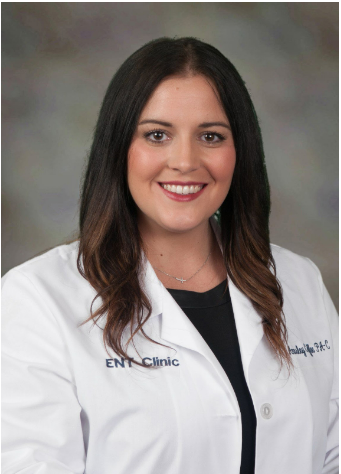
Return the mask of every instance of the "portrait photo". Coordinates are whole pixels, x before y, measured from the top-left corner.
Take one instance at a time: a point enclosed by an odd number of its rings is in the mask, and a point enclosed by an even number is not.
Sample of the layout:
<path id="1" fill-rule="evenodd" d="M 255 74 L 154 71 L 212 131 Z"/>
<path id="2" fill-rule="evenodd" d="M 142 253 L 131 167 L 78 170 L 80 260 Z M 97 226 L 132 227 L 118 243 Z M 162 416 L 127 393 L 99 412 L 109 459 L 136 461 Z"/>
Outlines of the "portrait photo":
<path id="1" fill-rule="evenodd" d="M 339 6 L 338 2 L 6 2 L 2 4 L 2 348 L 3 377 L 2 420 L 3 439 L 2 464 L 6 473 L 141 474 L 336 474 L 338 470 L 338 83 L 338 28 Z"/>

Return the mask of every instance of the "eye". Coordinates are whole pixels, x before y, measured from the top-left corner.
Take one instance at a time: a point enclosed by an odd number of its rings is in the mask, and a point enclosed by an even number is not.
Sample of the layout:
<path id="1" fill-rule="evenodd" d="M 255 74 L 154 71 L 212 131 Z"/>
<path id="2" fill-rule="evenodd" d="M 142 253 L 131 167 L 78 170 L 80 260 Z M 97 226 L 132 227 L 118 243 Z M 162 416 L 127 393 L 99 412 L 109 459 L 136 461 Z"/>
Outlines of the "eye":
<path id="1" fill-rule="evenodd" d="M 154 143 L 161 143 L 165 141 L 166 140 L 162 139 L 166 134 L 167 133 L 163 130 L 157 129 L 145 133 L 144 136 L 146 139 Z"/>
<path id="2" fill-rule="evenodd" d="M 227 139 L 226 138 L 226 137 L 216 132 L 205 132 L 202 136 L 208 138 L 204 141 L 209 144 L 214 144 L 219 143 Z"/>

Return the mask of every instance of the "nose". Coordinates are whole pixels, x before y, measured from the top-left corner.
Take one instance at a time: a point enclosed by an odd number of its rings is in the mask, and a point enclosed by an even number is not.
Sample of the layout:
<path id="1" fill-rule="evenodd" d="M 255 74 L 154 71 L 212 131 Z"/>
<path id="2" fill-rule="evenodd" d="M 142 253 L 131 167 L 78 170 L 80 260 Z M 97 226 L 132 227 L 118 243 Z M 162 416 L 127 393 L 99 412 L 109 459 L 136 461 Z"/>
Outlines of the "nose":
<path id="1" fill-rule="evenodd" d="M 190 138 L 183 138 L 173 145 L 169 151 L 168 166 L 171 169 L 179 171 L 184 174 L 197 170 L 201 166 L 200 152 Z"/>

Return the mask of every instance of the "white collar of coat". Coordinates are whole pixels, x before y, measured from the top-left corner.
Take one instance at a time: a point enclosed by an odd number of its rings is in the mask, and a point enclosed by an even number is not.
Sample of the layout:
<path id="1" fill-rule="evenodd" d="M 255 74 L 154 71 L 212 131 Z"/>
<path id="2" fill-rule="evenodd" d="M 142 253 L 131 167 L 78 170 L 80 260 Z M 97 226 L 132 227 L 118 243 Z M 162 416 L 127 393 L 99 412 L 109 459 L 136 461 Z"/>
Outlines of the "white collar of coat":
<path id="1" fill-rule="evenodd" d="M 189 319 L 181 309 L 158 278 L 153 268 L 145 256 L 144 258 L 144 268 L 141 283 L 145 282 L 145 288 L 152 305 L 152 313 L 149 320 L 157 316 L 161 316 L 161 339 L 196 351 L 204 355 L 215 367 L 222 377 L 226 380 L 227 376 L 211 350 L 201 335 Z M 246 380 L 248 383 L 248 369 L 253 355 L 264 334 L 261 319 L 258 313 L 254 309 L 250 300 L 229 280 L 229 289 L 236 325 L 242 360 Z M 210 221 L 221 249 L 220 228 L 213 216 Z"/>

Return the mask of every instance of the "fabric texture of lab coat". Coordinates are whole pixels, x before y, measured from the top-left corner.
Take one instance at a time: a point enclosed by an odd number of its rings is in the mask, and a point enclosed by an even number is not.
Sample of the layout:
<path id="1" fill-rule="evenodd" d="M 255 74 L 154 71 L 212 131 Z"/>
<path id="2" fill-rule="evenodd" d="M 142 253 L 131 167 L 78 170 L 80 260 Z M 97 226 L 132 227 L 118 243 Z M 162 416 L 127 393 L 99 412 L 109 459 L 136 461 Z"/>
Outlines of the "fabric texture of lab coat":
<path id="1" fill-rule="evenodd" d="M 140 279 L 152 302 L 152 315 L 143 328 L 151 338 L 169 347 L 153 344 L 140 335 L 134 336 L 135 346 L 128 345 L 128 356 L 160 368 L 138 367 L 112 353 L 106 354 L 102 336 L 105 322 L 80 324 L 89 317 L 90 304 L 97 293 L 79 273 L 76 266 L 78 242 L 57 247 L 9 271 L 3 278 L 2 302 L 3 324 L 3 389 L 2 462 L 3 474 L 193 474 L 239 474 L 241 452 L 241 419 L 237 399 L 225 372 L 200 334 L 158 279 L 148 260 Z M 289 347 L 295 368 L 289 376 L 285 368 L 281 369 L 264 335 L 260 317 L 249 300 L 229 280 L 229 286 L 245 376 L 253 401 L 257 418 L 255 474 L 330 474 L 338 472 L 338 423 L 337 314 L 317 267 L 310 260 L 272 244 L 279 280 L 283 288 Z"/>

